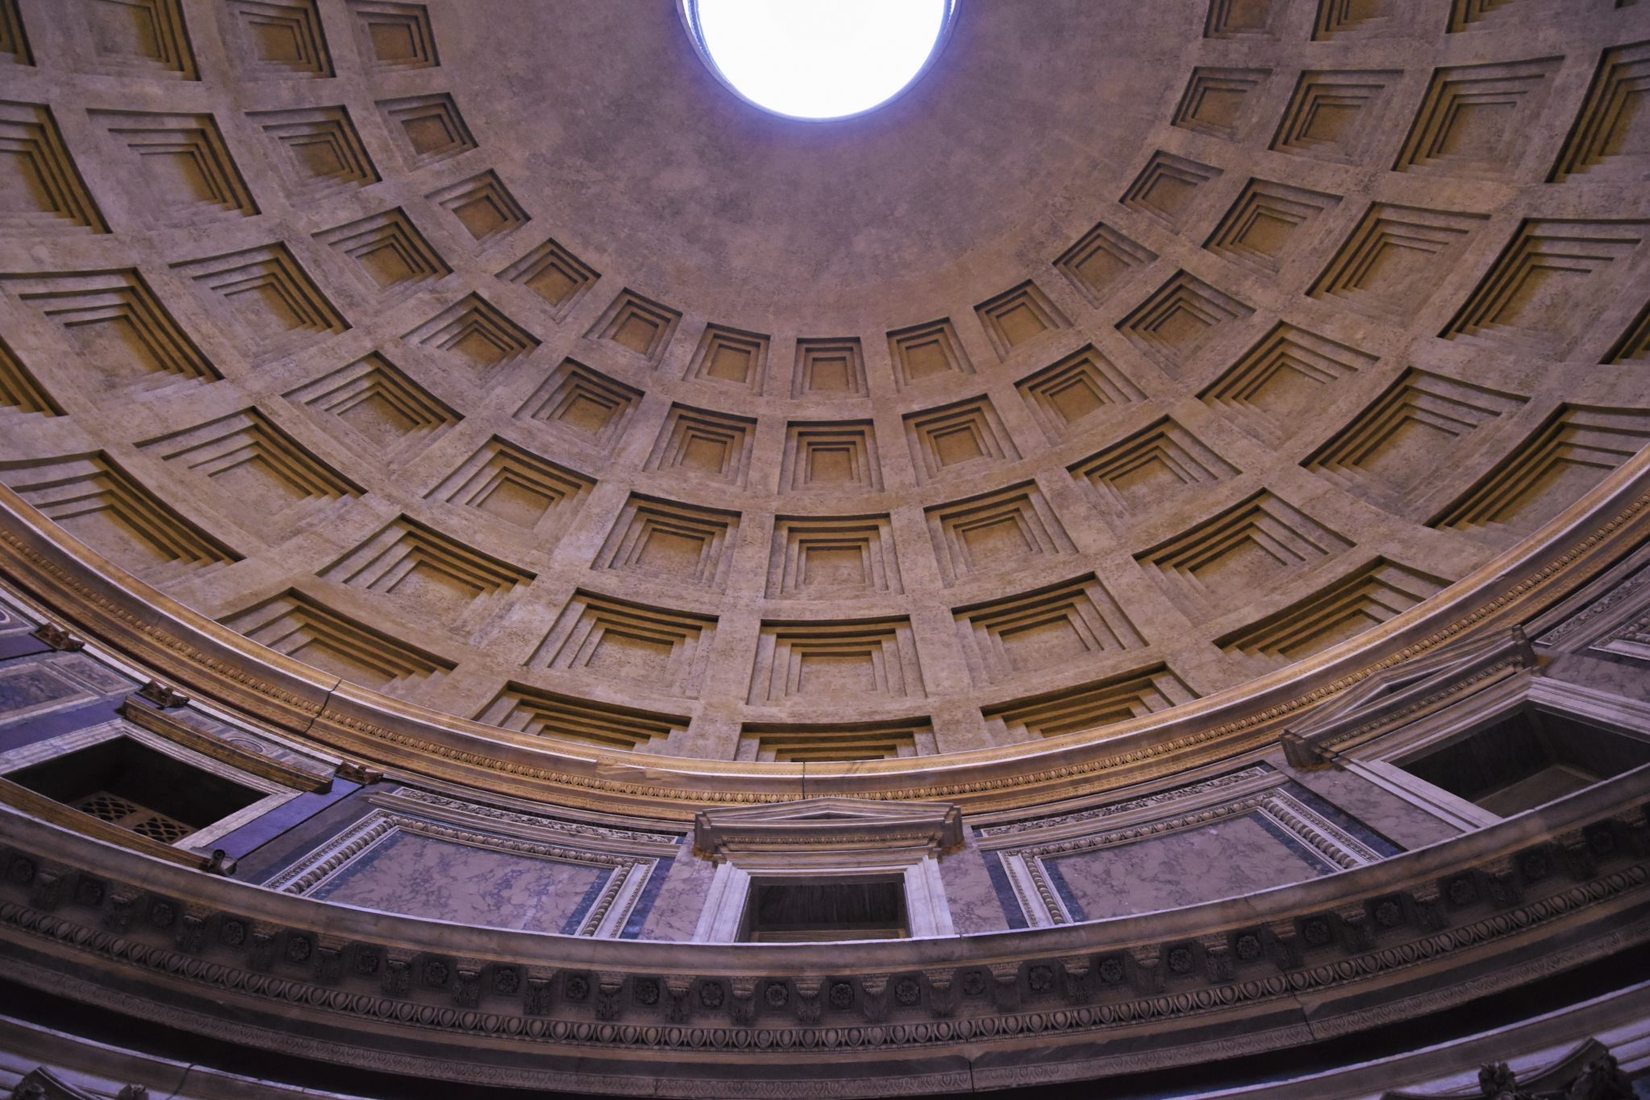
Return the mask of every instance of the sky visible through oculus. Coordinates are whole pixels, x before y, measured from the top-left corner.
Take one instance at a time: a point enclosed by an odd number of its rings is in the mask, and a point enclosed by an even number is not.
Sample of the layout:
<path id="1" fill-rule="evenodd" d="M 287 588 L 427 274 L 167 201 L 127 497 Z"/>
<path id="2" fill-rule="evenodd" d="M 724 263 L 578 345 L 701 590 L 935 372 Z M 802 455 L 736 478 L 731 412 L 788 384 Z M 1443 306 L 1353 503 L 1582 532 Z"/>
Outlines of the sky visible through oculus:
<path id="1" fill-rule="evenodd" d="M 894 97 L 918 75 L 936 47 L 952 0 L 698 0 L 697 11 L 702 42 L 725 81 L 746 98 L 773 113 L 808 119 L 836 118 L 862 113 Z"/>

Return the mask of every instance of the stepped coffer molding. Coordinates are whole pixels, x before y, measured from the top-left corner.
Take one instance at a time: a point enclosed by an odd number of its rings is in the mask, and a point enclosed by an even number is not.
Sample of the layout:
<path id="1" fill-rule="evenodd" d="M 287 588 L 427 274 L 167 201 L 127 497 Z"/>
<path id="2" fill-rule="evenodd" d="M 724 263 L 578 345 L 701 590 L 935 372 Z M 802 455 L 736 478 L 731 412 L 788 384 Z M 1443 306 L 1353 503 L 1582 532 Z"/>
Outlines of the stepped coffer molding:
<path id="1" fill-rule="evenodd" d="M 1207 1100 L 1650 1100 L 1650 0 L 960 0 L 925 72 L 874 113 L 818 124 L 766 115 L 707 72 L 690 33 L 712 0 L 0 0 L 0 1098 L 42 1100 L 581 1097 L 1160 1096 Z M 851 81 L 869 55 L 843 50 L 830 79 Z"/>

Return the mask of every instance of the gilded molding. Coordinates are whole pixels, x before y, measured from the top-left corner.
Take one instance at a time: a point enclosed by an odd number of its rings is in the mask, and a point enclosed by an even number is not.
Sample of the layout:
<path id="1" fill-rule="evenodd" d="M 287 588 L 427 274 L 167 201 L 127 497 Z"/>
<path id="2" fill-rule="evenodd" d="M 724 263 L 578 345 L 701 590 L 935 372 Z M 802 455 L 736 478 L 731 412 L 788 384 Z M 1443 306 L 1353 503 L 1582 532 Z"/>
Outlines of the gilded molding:
<path id="1" fill-rule="evenodd" d="M 73 607 L 96 613 L 90 623 L 114 621 L 124 629 L 104 640 L 197 693 L 219 695 L 198 675 L 202 669 L 233 689 L 216 701 L 382 766 L 429 772 L 433 760 L 448 764 L 434 772 L 463 780 L 468 768 L 520 781 L 505 789 L 585 808 L 611 808 L 614 797 L 633 801 L 663 820 L 679 820 L 696 805 L 755 804 L 796 799 L 796 768 L 746 763 L 733 767 L 653 756 L 626 757 L 595 751 L 590 758 L 559 758 L 580 768 L 646 769 L 648 775 L 676 774 L 679 782 L 627 781 L 563 766 L 537 766 L 501 757 L 484 746 L 506 740 L 523 749 L 531 739 L 481 733 L 482 728 L 463 720 L 439 723 L 450 735 L 476 739 L 477 748 L 462 748 L 331 711 L 331 691 L 316 702 L 185 642 L 82 582 L 35 544 L 42 541 L 68 561 L 90 555 L 24 517 L 33 511 L 9 490 L 0 488 L 10 518 L 0 526 L 0 545 L 15 564 L 8 575 L 51 582 L 28 588 L 70 620 Z M 1092 792 L 1178 772 L 1265 745 L 1282 722 L 1380 673 L 1532 603 L 1552 603 L 1609 565 L 1603 546 L 1642 518 L 1650 493 L 1630 499 L 1603 523 L 1511 585 L 1427 635 L 1360 668 L 1234 719 L 1183 733 L 1172 733 L 1138 747 L 1051 767 L 1015 768 L 1022 746 L 959 755 L 945 760 L 889 761 L 815 775 L 809 764 L 810 785 L 823 793 L 840 787 L 872 800 L 955 800 L 973 812 L 1037 804 L 1076 782 Z M 1120 726 L 1097 745 L 1148 737 L 1154 728 L 1171 731 L 1238 704 L 1233 690 Z M 892 787 L 880 785 L 919 766 L 931 775 L 938 766 L 970 772 L 1008 770 L 1002 774 Z M 1425 621 L 1431 600 L 1373 630 L 1360 647 L 1374 649 L 1415 621 Z M 1588 496 L 1602 503 L 1641 476 L 1647 461 L 1634 459 Z M 1040 746 L 1028 762 L 1051 750 L 1082 751 L 1082 735 L 1073 733 Z M 1321 654 L 1286 670 L 1288 680 L 1299 680 L 1329 663 Z M 1280 673 L 1241 690 L 1262 699 L 1280 689 Z M 370 692 L 356 691 L 382 713 L 403 714 L 402 705 Z M 1494 561 L 1479 572 L 1490 581 L 1508 572 Z M 125 576 L 98 558 L 90 564 L 106 576 Z M 326 733 L 342 728 L 355 736 L 343 745 Z M 177 607 L 171 616 L 192 626 L 192 613 Z M 1523 554 L 1527 562 L 1551 552 L 1540 546 Z M 553 756 L 553 749 L 531 744 L 534 755 Z M 221 643 L 232 650 L 245 644 L 226 635 Z M 33 526 L 29 540 L 12 528 Z M 1548 541 L 1561 541 L 1569 530 L 1561 528 Z M 225 635 L 214 623 L 203 633 Z M 431 719 L 423 714 L 412 722 L 425 726 Z M 142 640 L 134 651 L 121 644 Z M 363 751 L 387 746 L 393 753 Z M 785 778 L 772 788 L 774 772 Z"/>

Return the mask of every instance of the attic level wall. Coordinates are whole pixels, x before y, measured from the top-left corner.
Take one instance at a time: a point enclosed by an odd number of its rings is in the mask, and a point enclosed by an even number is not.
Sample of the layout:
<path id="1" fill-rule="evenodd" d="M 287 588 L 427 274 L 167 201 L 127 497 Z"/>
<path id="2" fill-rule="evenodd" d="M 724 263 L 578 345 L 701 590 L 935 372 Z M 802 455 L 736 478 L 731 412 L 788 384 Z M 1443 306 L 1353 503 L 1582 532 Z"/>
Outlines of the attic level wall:
<path id="1" fill-rule="evenodd" d="M 142 673 L 84 652 L 54 650 L 28 615 L 13 606 L 0 623 L 0 775 L 10 775 L 114 734 L 145 738 L 188 762 L 260 784 L 272 796 L 209 835 L 239 865 L 234 877 L 320 900 L 462 923 L 610 938 L 692 940 L 717 872 L 681 830 L 579 825 L 528 805 L 344 771 L 275 748 L 284 772 L 253 768 L 241 747 L 268 734 L 145 687 Z M 1358 767 L 1296 767 L 1280 746 L 1167 782 L 1068 800 L 1031 811 L 965 817 L 962 846 L 937 860 L 946 913 L 959 935 L 1078 922 L 1177 908 L 1305 881 L 1443 841 L 1473 827 Z M 1650 569 L 1634 559 L 1542 621 L 1536 663 L 1520 675 L 1543 692 L 1572 691 L 1590 702 L 1581 720 L 1645 737 L 1643 670 L 1650 654 L 1639 641 L 1650 600 Z M 1401 721 L 1355 754 L 1374 759 L 1387 743 L 1409 744 L 1418 735 Z M 1473 679 L 1464 673 L 1438 690 L 1464 692 L 1461 710 L 1475 714 L 1486 705 L 1471 698 Z M 1412 676 L 1402 664 L 1384 675 L 1397 686 Z M 437 881 L 466 884 L 461 892 L 425 888 Z"/>

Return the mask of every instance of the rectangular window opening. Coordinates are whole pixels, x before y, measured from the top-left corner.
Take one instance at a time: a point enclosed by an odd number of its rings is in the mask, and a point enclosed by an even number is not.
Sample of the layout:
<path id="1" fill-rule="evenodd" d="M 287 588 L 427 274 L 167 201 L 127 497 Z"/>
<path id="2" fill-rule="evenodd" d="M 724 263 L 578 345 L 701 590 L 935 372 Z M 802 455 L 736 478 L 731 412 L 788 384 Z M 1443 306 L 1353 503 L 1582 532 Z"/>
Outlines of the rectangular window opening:
<path id="1" fill-rule="evenodd" d="M 23 768 L 6 776 L 13 782 L 110 823 L 169 845 L 262 799 L 263 793 L 186 763 L 127 737 L 117 737 Z"/>
<path id="2" fill-rule="evenodd" d="M 910 934 L 903 875 L 868 878 L 817 878 L 801 881 L 754 878 L 751 883 L 740 938 L 746 942 L 805 942 L 908 938 Z"/>
<path id="3" fill-rule="evenodd" d="M 1573 717 L 1529 707 L 1476 731 L 1397 762 L 1400 767 L 1419 778 L 1502 817 L 1511 816 L 1562 797 L 1650 762 L 1650 743 Z"/>

